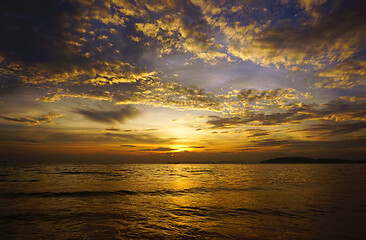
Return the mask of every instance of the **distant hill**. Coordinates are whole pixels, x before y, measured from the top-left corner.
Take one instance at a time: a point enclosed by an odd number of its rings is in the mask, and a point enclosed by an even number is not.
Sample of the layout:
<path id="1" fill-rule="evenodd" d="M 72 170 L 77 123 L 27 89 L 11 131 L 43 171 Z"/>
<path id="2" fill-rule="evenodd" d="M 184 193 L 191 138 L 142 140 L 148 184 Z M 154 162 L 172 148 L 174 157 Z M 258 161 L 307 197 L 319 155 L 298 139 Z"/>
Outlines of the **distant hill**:
<path id="1" fill-rule="evenodd" d="M 278 158 L 275 158 L 267 160 L 261 161 L 260 163 L 305 163 L 313 163 L 311 164 L 318 163 L 366 163 L 366 161 L 364 160 L 354 161 L 343 159 L 331 159 L 325 158 L 317 159 L 301 157 L 282 157 Z"/>

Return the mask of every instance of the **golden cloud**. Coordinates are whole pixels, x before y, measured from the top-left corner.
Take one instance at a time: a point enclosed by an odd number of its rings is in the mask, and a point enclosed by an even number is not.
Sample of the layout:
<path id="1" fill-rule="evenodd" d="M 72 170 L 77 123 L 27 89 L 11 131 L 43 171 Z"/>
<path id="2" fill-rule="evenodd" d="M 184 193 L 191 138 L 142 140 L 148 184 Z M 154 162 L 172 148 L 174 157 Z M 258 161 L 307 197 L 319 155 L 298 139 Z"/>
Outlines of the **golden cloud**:
<path id="1" fill-rule="evenodd" d="M 315 84 L 316 87 L 335 88 L 351 88 L 357 85 L 366 85 L 366 61 L 360 60 L 353 60 L 345 62 L 339 64 L 333 68 L 327 70 L 319 73 L 317 76 L 321 78 L 326 78 L 321 82 Z"/>

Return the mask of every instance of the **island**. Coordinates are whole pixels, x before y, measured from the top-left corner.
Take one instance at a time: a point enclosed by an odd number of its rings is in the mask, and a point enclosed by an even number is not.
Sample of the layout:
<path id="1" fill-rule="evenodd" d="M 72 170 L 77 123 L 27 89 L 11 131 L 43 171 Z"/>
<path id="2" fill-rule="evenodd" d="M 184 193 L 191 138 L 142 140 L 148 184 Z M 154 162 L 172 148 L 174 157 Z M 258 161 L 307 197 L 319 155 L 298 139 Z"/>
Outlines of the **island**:
<path id="1" fill-rule="evenodd" d="M 281 157 L 279 158 L 275 158 L 267 160 L 266 160 L 259 162 L 264 164 L 277 163 L 292 163 L 311 164 L 325 164 L 344 163 L 353 163 L 351 164 L 358 163 L 366 163 L 366 160 L 361 160 L 355 161 L 343 159 L 339 159 L 321 158 L 317 159 L 301 157 Z"/>

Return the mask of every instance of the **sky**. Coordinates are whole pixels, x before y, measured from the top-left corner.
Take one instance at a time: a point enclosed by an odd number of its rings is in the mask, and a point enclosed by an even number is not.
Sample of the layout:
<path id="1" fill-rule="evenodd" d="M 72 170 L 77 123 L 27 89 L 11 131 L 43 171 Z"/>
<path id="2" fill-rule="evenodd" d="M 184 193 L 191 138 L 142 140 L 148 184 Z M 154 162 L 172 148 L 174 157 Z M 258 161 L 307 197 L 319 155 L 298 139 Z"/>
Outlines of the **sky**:
<path id="1" fill-rule="evenodd" d="M 234 1 L 214 0 L 16 0 L 0 2 L 0 158 L 4 161 L 21 161 L 174 162 L 256 162 L 269 158 L 285 156 L 300 156 L 318 158 L 332 158 L 363 159 L 366 153 L 366 2 L 362 0 L 238 0 Z"/>

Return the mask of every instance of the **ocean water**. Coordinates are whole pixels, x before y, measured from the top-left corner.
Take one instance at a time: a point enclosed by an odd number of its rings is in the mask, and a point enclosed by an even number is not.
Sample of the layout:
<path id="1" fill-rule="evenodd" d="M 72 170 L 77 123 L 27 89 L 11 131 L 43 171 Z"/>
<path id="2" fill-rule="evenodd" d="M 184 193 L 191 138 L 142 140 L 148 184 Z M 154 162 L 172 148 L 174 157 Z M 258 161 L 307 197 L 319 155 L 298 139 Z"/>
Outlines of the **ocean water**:
<path id="1" fill-rule="evenodd" d="M 0 239 L 167 239 L 361 239 L 366 239 L 366 165 L 358 164 L 267 164 L 94 164 L 70 164 L 46 165 L 29 165 L 1 166 L 0 175 Z"/>

